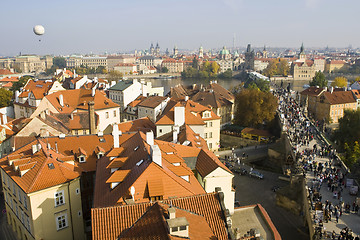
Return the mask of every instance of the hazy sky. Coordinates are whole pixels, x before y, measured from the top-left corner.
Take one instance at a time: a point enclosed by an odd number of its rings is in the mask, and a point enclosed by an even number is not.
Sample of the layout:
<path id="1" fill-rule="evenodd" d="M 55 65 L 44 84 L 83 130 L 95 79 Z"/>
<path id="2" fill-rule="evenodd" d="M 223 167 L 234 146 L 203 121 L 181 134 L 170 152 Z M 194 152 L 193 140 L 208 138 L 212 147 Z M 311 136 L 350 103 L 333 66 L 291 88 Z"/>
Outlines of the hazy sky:
<path id="1" fill-rule="evenodd" d="M 18 0 L 14 1 L 6 0 L 1 0 L 0 28 L 2 33 L 0 39 L 0 55 L 16 55 L 20 53 L 56 54 L 122 52 L 137 49 L 148 49 L 151 43 L 159 42 L 161 50 L 172 49 L 175 44 L 181 49 L 196 49 L 202 45 L 205 50 L 225 46 L 232 47 L 235 33 L 235 45 L 243 47 L 249 42 L 254 46 L 287 47 L 299 47 L 303 41 L 306 47 L 347 47 L 350 43 L 354 47 L 360 47 L 360 32 L 358 28 L 358 12 L 360 8 L 360 0 L 151 0 L 71 0 L 31 0 Z M 40 43 L 39 37 L 34 35 L 32 31 L 33 26 L 38 24 L 44 25 L 46 31 Z"/>

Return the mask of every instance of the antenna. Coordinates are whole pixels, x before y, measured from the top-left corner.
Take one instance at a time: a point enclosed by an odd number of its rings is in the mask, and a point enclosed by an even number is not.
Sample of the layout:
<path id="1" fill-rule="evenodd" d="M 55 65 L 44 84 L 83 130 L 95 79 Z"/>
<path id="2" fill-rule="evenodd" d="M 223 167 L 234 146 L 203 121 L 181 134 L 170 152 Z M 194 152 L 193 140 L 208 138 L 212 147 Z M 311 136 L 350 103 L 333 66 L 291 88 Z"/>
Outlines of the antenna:
<path id="1" fill-rule="evenodd" d="M 135 201 L 134 197 L 135 193 L 135 188 L 136 187 L 132 186 L 131 185 L 130 192 L 132 196 L 133 201 Z"/>

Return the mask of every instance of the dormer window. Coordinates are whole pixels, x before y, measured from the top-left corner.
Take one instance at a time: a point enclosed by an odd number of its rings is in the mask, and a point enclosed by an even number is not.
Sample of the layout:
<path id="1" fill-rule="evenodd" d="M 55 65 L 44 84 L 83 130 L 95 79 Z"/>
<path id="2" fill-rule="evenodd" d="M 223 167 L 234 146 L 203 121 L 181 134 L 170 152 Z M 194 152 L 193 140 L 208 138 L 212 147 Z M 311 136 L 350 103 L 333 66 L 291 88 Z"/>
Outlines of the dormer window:
<path id="1" fill-rule="evenodd" d="M 80 163 L 86 162 L 85 156 L 84 155 L 80 155 L 79 158 L 78 158 Z"/>

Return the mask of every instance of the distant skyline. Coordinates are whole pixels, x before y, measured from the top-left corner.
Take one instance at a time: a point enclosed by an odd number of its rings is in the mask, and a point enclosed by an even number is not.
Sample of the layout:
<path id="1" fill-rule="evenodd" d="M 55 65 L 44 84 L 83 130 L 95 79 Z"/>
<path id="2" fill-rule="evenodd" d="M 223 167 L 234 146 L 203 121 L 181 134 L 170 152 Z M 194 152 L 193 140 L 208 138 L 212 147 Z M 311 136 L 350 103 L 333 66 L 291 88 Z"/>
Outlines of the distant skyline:
<path id="1" fill-rule="evenodd" d="M 2 32 L 0 40 L 0 55 L 11 56 L 21 54 L 64 54 L 83 53 L 125 52 L 136 49 L 148 49 L 151 43 L 159 43 L 163 52 L 167 47 L 171 51 L 175 44 L 180 49 L 196 49 L 203 45 L 205 50 L 225 46 L 232 48 L 235 33 L 235 47 L 245 47 L 249 42 L 253 46 L 259 46 L 294 48 L 300 47 L 303 41 L 305 48 L 315 47 L 320 48 L 325 46 L 343 48 L 351 44 L 353 48 L 360 47 L 360 33 L 355 26 L 360 5 L 360 1 L 352 0 L 300 0 L 296 1 L 282 0 L 182 0 L 155 0 L 151 1 L 141 0 L 127 1 L 123 0 L 51 1 L 40 0 L 30 1 L 19 0 L 1 2 L 2 10 L 0 16 L 0 28 Z M 35 35 L 31 29 L 38 24 L 43 25 L 45 29 L 45 35 L 41 37 Z"/>

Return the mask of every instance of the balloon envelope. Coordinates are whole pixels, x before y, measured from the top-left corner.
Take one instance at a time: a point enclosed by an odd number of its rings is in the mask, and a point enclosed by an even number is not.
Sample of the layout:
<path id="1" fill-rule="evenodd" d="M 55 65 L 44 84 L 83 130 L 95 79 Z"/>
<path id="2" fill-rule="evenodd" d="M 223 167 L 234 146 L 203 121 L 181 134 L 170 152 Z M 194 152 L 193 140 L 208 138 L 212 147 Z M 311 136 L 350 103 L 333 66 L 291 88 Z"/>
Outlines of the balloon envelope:
<path id="1" fill-rule="evenodd" d="M 43 26 L 41 25 L 37 25 L 35 26 L 34 26 L 33 30 L 36 35 L 43 35 L 45 32 L 45 30 Z"/>

